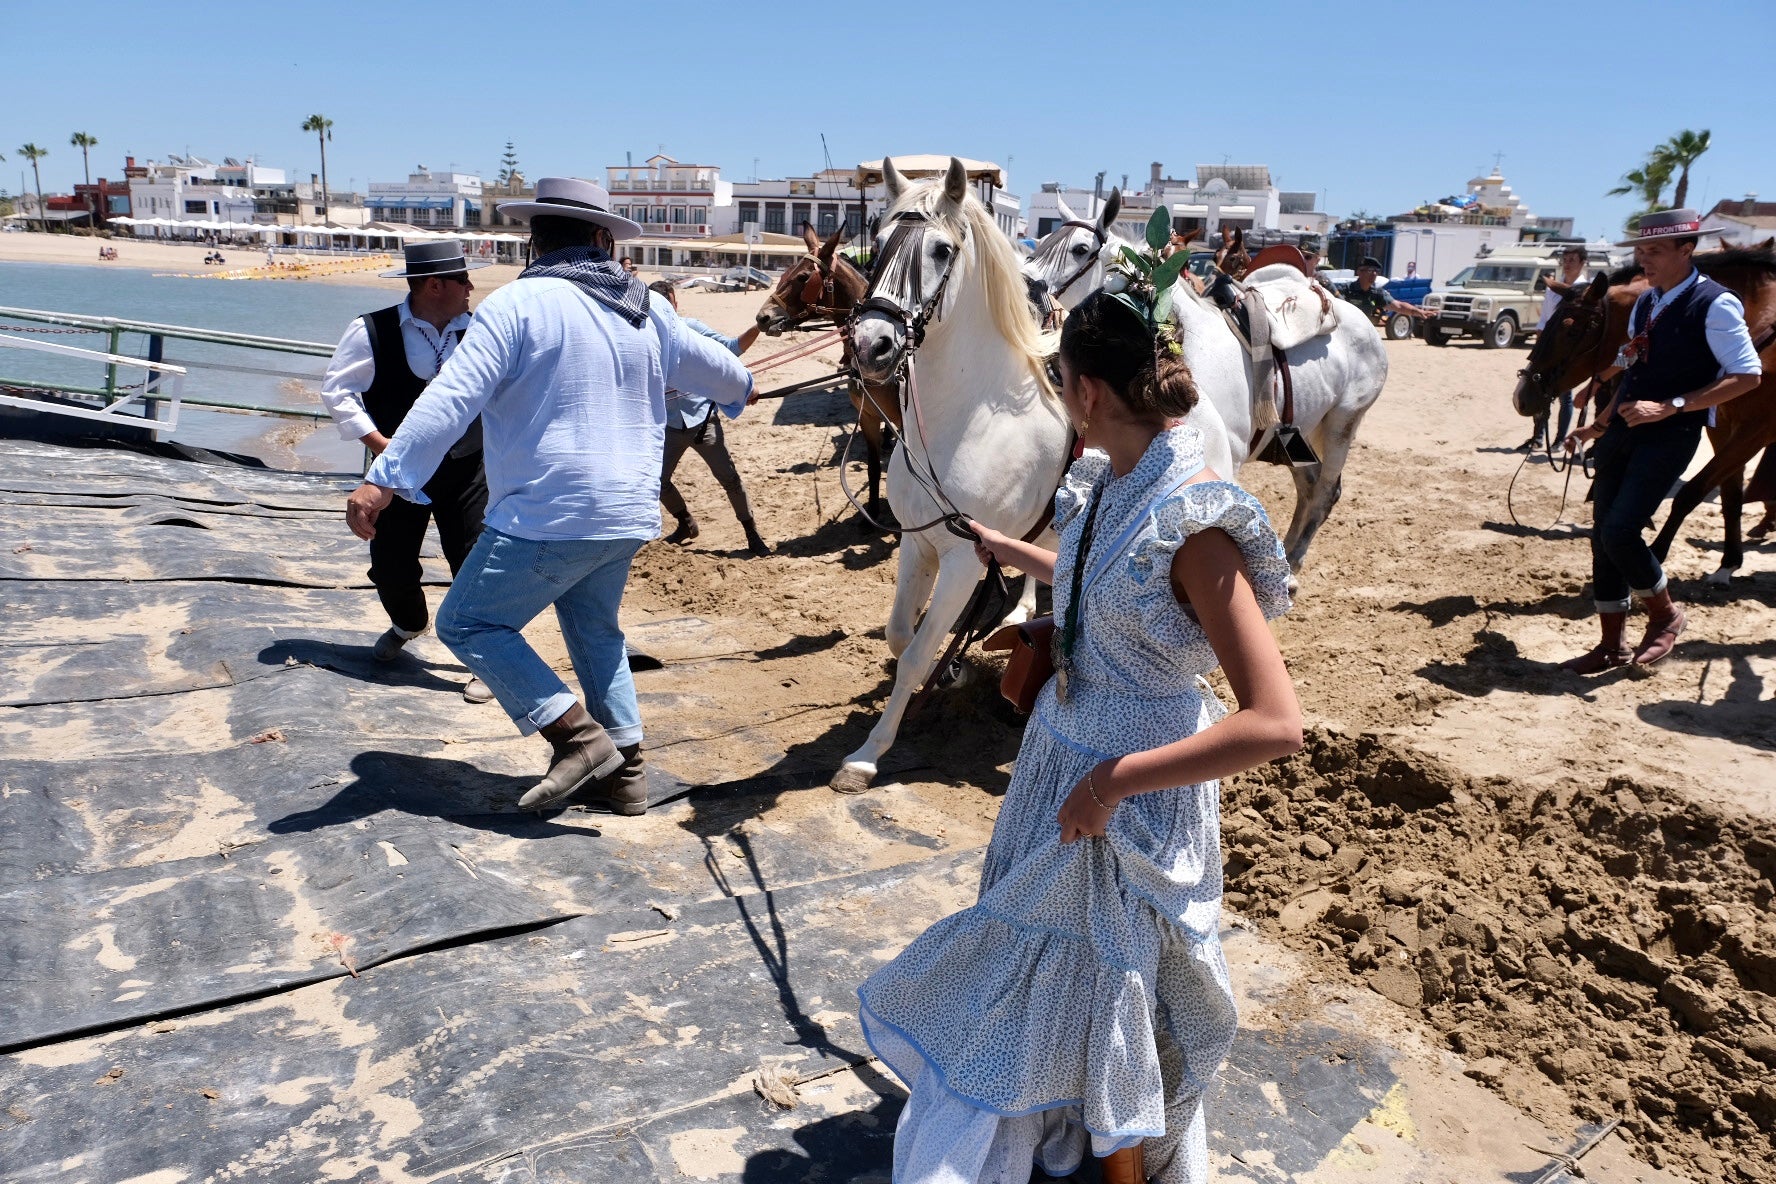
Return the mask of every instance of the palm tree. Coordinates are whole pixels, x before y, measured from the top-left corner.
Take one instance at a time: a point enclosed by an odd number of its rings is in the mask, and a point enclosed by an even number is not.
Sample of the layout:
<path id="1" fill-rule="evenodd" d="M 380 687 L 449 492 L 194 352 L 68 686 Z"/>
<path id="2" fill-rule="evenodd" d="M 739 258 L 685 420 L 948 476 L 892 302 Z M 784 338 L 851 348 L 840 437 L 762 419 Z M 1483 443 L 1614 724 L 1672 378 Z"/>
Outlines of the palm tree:
<path id="1" fill-rule="evenodd" d="M 98 138 L 83 132 L 74 132 L 70 138 L 70 144 L 82 150 L 83 156 L 83 170 L 86 185 L 91 185 L 89 154 L 90 148 L 98 145 Z"/>
<path id="2" fill-rule="evenodd" d="M 1705 129 L 1698 133 L 1687 129 L 1675 135 L 1654 151 L 1656 155 L 1664 162 L 1668 171 L 1676 170 L 1678 178 L 1673 197 L 1673 207 L 1683 208 L 1687 205 L 1690 169 L 1692 164 L 1710 148 L 1711 132 Z"/>
<path id="3" fill-rule="evenodd" d="M 40 231 L 47 231 L 38 161 L 43 157 L 48 155 L 48 150 L 28 142 L 18 149 L 20 156 L 31 162 L 36 187 L 38 216 Z"/>
<path id="4" fill-rule="evenodd" d="M 1663 192 L 1670 179 L 1674 163 L 1656 150 L 1641 167 L 1627 172 L 1622 179 L 1624 183 L 1608 191 L 1606 196 L 1620 196 L 1632 194 L 1640 198 L 1647 212 L 1662 208 L 1661 203 Z"/>
<path id="5" fill-rule="evenodd" d="M 325 151 L 325 145 L 331 138 L 332 120 L 320 114 L 312 114 L 301 124 L 301 130 L 316 132 L 320 145 L 321 176 L 323 192 L 322 201 L 322 217 L 324 222 L 329 216 L 329 204 Z"/>

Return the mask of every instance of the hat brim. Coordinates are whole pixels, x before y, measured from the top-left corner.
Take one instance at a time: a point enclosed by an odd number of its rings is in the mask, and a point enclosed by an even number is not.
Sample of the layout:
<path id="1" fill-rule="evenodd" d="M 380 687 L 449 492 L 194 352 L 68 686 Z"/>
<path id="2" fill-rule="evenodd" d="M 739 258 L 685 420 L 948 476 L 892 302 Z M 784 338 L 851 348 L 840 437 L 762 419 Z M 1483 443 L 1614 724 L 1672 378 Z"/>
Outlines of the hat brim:
<path id="1" fill-rule="evenodd" d="M 1661 241 L 1681 241 L 1685 239 L 1694 239 L 1700 244 L 1701 239 L 1711 236 L 1719 236 L 1730 232 L 1723 228 L 1704 228 L 1696 231 L 1634 238 L 1612 244 L 1617 247 L 1633 247 L 1646 243 Z"/>
<path id="2" fill-rule="evenodd" d="M 463 266 L 439 270 L 431 270 L 419 272 L 409 272 L 404 267 L 378 273 L 380 278 L 425 278 L 433 276 L 448 276 L 493 265 L 491 260 L 466 259 L 462 261 Z"/>
<path id="3" fill-rule="evenodd" d="M 511 202 L 498 204 L 497 208 L 500 213 L 516 221 L 527 222 L 535 216 L 555 216 L 590 222 L 608 229 L 615 241 L 624 241 L 641 237 L 644 232 L 640 224 L 627 218 L 606 212 L 547 202 Z"/>

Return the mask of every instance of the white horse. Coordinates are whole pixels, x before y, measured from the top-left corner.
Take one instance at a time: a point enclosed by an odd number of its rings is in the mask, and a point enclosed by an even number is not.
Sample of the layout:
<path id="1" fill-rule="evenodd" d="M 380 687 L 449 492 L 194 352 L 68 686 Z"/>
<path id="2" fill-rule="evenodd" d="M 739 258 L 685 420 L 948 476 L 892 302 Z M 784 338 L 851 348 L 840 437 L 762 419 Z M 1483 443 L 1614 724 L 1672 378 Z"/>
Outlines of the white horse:
<path id="1" fill-rule="evenodd" d="M 1298 498 L 1284 544 L 1292 571 L 1299 572 L 1310 544 L 1340 496 L 1342 473 L 1361 420 L 1382 392 L 1389 366 L 1379 333 L 1354 306 L 1334 298 L 1337 325 L 1333 332 L 1287 351 L 1294 397 L 1294 422 L 1307 437 L 1322 462 L 1316 467 L 1292 469 Z M 1249 353 L 1213 302 L 1197 295 L 1188 283 L 1180 282 L 1174 290 L 1173 307 L 1185 356 L 1202 396 L 1188 420 L 1203 433 L 1209 467 L 1232 481 L 1249 458 L 1253 437 L 1252 367 Z M 1095 222 L 1072 218 L 1043 238 L 1024 267 L 1026 274 L 1047 284 L 1050 294 L 1070 311 L 1105 282 L 1108 264 L 1122 247 L 1134 247 L 1111 230 L 1121 206 L 1120 191 L 1114 189 Z"/>
<path id="2" fill-rule="evenodd" d="M 1044 370 L 1045 342 L 1029 312 L 1028 291 L 1012 246 L 971 191 L 962 162 L 953 159 L 944 180 L 909 184 L 887 159 L 883 175 L 890 205 L 876 246 L 876 280 L 869 299 L 859 305 L 851 333 L 853 355 L 864 381 L 887 387 L 908 363 L 902 382 L 904 428 L 887 468 L 887 493 L 898 521 L 909 528 L 936 521 L 937 526 L 902 535 L 895 598 L 885 637 L 898 663 L 892 695 L 864 745 L 847 759 L 830 784 L 843 792 L 859 792 L 870 784 L 916 690 L 931 675 L 941 648 L 984 572 L 969 541 L 946 529 L 940 521 L 950 509 L 1014 537 L 1024 536 L 1041 522 L 1069 460 L 1070 424 Z"/>

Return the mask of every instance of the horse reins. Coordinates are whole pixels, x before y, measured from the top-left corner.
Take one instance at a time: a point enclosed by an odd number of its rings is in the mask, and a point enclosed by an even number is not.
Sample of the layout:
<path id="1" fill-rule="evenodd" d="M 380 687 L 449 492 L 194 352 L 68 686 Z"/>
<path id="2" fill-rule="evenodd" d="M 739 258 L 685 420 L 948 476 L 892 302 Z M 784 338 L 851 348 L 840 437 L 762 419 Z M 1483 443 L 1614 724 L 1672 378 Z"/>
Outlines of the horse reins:
<path id="1" fill-rule="evenodd" d="M 1096 223 L 1079 220 L 1069 220 L 1061 223 L 1061 228 L 1075 228 L 1087 230 L 1094 236 L 1096 246 L 1085 264 L 1058 287 L 1050 290 L 1050 295 L 1057 300 L 1080 279 L 1090 272 L 1097 264 L 1099 252 L 1107 241 L 1106 235 Z"/>

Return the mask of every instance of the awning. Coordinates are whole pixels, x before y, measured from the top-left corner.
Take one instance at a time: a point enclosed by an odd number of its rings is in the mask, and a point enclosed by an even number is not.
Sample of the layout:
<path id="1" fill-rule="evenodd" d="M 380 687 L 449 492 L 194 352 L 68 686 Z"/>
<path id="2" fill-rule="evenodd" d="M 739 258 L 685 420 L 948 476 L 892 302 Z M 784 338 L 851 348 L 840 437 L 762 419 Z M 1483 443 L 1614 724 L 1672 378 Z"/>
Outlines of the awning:
<path id="1" fill-rule="evenodd" d="M 403 198 L 371 197 L 364 202 L 368 207 L 382 209 L 452 209 L 455 201 L 450 198 L 426 197 Z M 479 208 L 479 202 L 468 202 L 474 208 Z"/>

